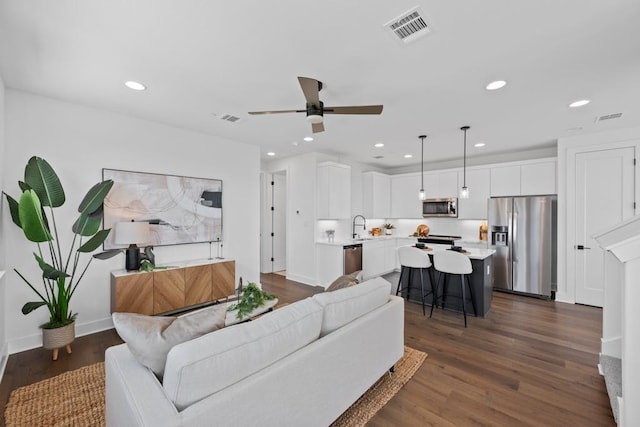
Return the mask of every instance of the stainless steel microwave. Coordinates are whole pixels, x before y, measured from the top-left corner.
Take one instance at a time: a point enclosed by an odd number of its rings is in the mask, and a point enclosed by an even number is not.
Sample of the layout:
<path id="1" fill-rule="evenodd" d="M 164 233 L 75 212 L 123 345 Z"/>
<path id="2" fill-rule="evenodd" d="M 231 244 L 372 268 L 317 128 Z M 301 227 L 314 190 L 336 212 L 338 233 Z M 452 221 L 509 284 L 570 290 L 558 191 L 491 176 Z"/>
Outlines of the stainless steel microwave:
<path id="1" fill-rule="evenodd" d="M 435 198 L 433 199 L 425 199 L 422 203 L 422 217 L 458 217 L 457 204 L 458 198 Z"/>

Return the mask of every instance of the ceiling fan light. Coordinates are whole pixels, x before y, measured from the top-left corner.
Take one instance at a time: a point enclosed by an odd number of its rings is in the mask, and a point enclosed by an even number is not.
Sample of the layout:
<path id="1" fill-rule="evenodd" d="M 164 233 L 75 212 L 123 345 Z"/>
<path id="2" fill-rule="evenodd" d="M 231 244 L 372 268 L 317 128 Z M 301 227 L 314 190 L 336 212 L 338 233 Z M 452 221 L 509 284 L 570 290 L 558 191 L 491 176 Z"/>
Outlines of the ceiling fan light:
<path id="1" fill-rule="evenodd" d="M 319 124 L 323 122 L 323 117 L 322 115 L 314 114 L 310 114 L 308 115 L 307 116 L 307 121 L 312 124 Z"/>

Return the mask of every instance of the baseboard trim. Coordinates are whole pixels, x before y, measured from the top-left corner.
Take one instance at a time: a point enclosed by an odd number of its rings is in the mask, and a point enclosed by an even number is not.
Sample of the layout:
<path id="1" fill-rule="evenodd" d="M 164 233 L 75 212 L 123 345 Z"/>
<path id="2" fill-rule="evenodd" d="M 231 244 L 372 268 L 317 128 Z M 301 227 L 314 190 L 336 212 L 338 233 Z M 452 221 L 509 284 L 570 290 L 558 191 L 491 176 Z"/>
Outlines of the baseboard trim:
<path id="1" fill-rule="evenodd" d="M 11 340 L 8 343 L 8 354 L 13 354 L 41 347 L 42 345 L 42 335 L 40 331 L 36 334 L 30 335 Z M 79 337 L 114 328 L 111 317 L 103 319 L 81 324 L 76 323 L 76 337 Z"/>
<path id="2" fill-rule="evenodd" d="M 575 300 L 574 297 L 566 293 L 562 292 L 556 291 L 555 300 L 557 302 L 561 302 L 566 303 L 575 304 Z"/>
<path id="3" fill-rule="evenodd" d="M 9 343 L 5 342 L 0 352 L 0 382 L 1 382 L 6 368 L 9 356 L 8 348 L 9 348 L 8 344 Z"/>
<path id="4" fill-rule="evenodd" d="M 601 354 L 614 357 L 621 359 L 622 357 L 622 336 L 615 337 L 606 339 L 601 337 Z"/>
<path id="5" fill-rule="evenodd" d="M 287 274 L 287 279 L 302 283 L 307 285 L 314 286 L 323 286 L 321 285 L 317 285 L 316 282 L 315 278 L 311 278 L 309 277 L 292 274 L 288 271 Z"/>

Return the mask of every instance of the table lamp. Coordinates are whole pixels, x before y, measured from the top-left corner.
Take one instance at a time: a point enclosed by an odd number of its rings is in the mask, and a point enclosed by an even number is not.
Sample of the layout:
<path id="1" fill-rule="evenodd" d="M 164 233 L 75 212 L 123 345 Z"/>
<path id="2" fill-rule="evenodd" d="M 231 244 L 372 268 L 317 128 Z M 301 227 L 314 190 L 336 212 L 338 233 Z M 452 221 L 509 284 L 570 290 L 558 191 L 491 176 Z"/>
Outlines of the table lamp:
<path id="1" fill-rule="evenodd" d="M 150 242 L 150 230 L 149 223 L 145 222 L 134 222 L 133 220 L 130 222 L 120 222 L 115 225 L 115 244 L 122 245 L 129 245 L 126 251 L 126 256 L 125 267 L 127 271 L 132 271 L 140 269 L 140 248 L 136 245 Z"/>

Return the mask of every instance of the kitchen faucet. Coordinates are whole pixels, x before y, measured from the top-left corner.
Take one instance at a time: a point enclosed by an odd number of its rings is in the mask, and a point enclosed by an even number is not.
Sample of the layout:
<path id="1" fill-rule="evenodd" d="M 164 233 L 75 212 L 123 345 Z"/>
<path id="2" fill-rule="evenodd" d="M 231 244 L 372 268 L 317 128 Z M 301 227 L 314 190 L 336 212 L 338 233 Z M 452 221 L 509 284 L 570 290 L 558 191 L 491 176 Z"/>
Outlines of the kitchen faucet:
<path id="1" fill-rule="evenodd" d="M 366 218 L 362 215 L 355 215 L 352 222 L 352 238 L 357 238 L 355 237 L 359 235 L 356 232 L 355 234 L 355 229 L 356 225 L 362 226 L 364 231 L 365 229 L 366 231 Z M 363 221 L 363 223 L 361 224 L 356 224 L 356 219 L 359 217 L 361 217 Z"/>

